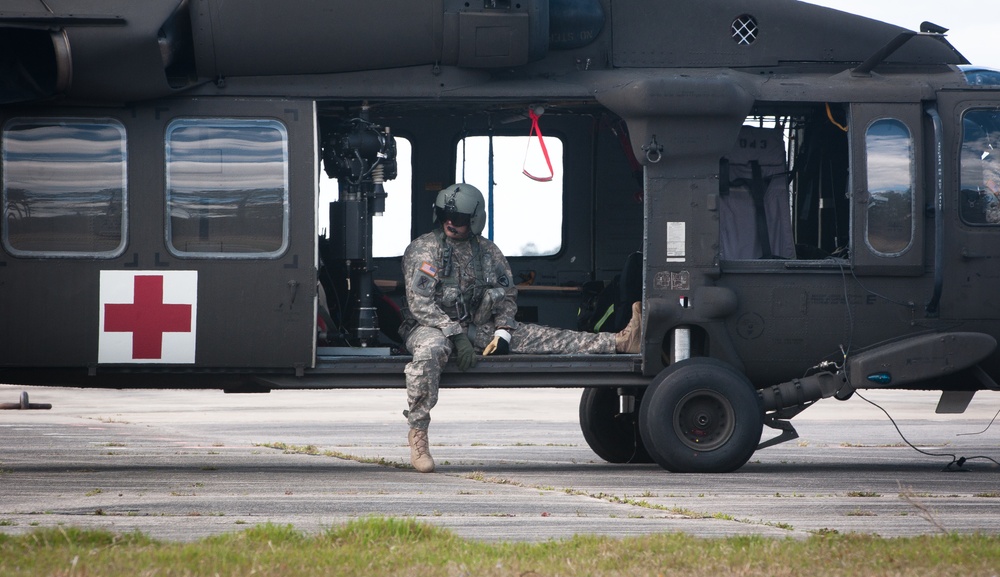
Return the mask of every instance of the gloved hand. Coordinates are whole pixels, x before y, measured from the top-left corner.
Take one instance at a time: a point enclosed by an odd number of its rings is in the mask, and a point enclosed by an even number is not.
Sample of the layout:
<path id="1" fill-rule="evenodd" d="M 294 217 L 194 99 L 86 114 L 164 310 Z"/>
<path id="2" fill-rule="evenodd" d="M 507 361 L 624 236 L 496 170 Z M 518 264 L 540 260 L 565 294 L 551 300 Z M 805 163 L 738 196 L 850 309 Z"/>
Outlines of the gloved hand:
<path id="1" fill-rule="evenodd" d="M 475 366 L 477 361 L 473 346 L 468 336 L 464 333 L 459 333 L 449 337 L 455 347 L 458 366 L 460 370 L 465 371 Z"/>
<path id="2" fill-rule="evenodd" d="M 491 355 L 506 355 L 510 353 L 510 340 L 511 336 L 509 332 L 503 329 L 497 329 L 491 342 L 484 348 L 483 353 L 484 356 Z"/>

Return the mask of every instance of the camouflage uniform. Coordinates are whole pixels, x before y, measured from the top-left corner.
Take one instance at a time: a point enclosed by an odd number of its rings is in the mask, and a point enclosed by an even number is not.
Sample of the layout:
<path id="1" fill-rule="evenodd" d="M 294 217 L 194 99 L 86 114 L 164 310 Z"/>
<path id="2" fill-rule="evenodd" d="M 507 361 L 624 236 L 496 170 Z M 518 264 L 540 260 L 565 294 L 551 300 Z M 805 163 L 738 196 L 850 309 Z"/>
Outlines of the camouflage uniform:
<path id="1" fill-rule="evenodd" d="M 474 235 L 468 240 L 452 240 L 438 230 L 417 238 L 407 247 L 402 260 L 406 297 L 400 333 L 413 357 L 405 369 L 409 409 L 405 413 L 411 428 L 427 430 L 430 419 L 429 412 L 436 405 L 441 372 L 453 348 L 450 336 L 465 331 L 478 354 L 491 341 L 497 328 L 505 328 L 511 333 L 510 352 L 515 353 L 538 354 L 563 353 L 616 353 L 615 335 L 611 333 L 590 333 L 559 329 L 533 324 L 520 324 L 515 321 L 517 291 L 508 262 L 496 245 L 487 239 Z"/>

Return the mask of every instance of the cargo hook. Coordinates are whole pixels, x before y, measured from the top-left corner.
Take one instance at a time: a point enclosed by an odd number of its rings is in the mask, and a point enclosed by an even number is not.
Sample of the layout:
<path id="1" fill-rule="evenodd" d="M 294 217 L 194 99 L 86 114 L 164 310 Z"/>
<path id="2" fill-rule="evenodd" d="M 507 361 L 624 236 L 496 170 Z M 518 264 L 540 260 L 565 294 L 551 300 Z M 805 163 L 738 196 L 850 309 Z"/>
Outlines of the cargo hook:
<path id="1" fill-rule="evenodd" d="M 642 146 L 642 150 L 645 151 L 647 161 L 654 164 L 659 162 L 662 158 L 663 146 L 656 141 L 656 134 L 652 135 L 650 143 Z"/>

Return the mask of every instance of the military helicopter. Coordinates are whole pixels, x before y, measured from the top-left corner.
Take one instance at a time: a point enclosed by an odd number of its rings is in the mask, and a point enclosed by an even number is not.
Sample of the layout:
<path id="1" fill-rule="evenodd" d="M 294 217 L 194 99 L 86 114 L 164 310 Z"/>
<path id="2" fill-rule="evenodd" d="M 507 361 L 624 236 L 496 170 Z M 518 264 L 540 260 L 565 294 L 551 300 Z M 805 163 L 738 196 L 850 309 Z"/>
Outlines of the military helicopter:
<path id="1" fill-rule="evenodd" d="M 639 355 L 518 355 L 484 358 L 472 371 L 447 370 L 442 387 L 581 387 L 580 424 L 592 450 L 610 463 L 652 461 L 673 472 L 728 472 L 743 466 L 755 451 L 796 437 L 791 418 L 822 399 L 847 399 L 858 389 L 941 390 L 939 412 L 964 412 L 976 391 L 999 388 L 1000 282 L 1000 82 L 995 71 L 973 69 L 933 22 L 912 30 L 793 0 L 458 0 L 357 2 L 176 0 L 12 0 L 0 12 L 0 134 L 3 218 L 0 231 L 0 381 L 13 384 L 127 388 L 213 388 L 237 392 L 301 389 L 401 387 L 408 355 L 395 334 L 402 291 L 401 255 L 407 241 L 430 229 L 436 191 L 469 176 L 489 197 L 489 233 L 504 250 L 519 281 L 519 320 L 563 327 L 610 331 L 631 301 L 642 301 L 643 337 Z M 765 425 L 778 435 L 761 441 Z"/>

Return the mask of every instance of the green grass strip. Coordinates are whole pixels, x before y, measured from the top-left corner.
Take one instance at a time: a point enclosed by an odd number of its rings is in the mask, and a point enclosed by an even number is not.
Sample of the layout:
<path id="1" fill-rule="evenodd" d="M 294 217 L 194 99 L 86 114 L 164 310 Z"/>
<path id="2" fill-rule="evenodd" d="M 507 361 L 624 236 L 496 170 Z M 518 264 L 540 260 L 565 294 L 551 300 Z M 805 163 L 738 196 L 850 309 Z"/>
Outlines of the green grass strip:
<path id="1" fill-rule="evenodd" d="M 803 576 L 938 576 L 989 577 L 997 575 L 1000 564 L 1000 537 L 993 535 L 939 535 L 887 539 L 869 535 L 827 533 L 803 539 L 781 539 L 752 536 L 705 539 L 676 532 L 621 539 L 588 535 L 536 543 L 510 542 L 491 543 L 460 538 L 450 531 L 410 519 L 366 517 L 310 535 L 288 526 L 262 525 L 189 543 L 160 542 L 138 533 L 123 534 L 70 528 L 40 529 L 21 535 L 0 534 L 0 575 L 5 577 L 74 576 L 128 577 L 217 576 L 222 577 L 265 576 L 500 576 L 504 577 L 577 576 Z"/>

